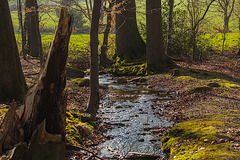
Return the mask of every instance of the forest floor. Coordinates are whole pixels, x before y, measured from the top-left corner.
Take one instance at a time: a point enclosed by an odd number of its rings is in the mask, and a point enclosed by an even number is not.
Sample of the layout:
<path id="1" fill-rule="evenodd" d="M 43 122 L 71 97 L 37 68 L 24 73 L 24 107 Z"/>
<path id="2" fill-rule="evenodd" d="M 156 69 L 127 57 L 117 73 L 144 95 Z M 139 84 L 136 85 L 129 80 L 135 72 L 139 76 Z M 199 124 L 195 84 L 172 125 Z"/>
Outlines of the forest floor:
<path id="1" fill-rule="evenodd" d="M 148 76 L 146 76 L 147 81 L 143 83 L 150 85 L 154 88 L 175 93 L 175 100 L 169 103 L 161 104 L 168 111 L 163 113 L 170 121 L 174 121 L 176 125 L 172 128 L 163 129 L 159 136 L 162 137 L 163 151 L 168 154 L 168 158 L 173 159 L 210 159 L 216 156 L 221 159 L 240 159 L 240 60 L 234 53 L 226 53 L 223 55 L 210 54 L 208 60 L 200 63 L 192 62 L 185 60 L 177 62 L 178 68 L 172 70 L 168 73 Z M 70 140 L 71 144 L 78 144 L 81 149 L 72 145 L 67 146 L 68 152 L 67 159 L 84 159 L 96 153 L 95 146 L 106 139 L 110 138 L 103 135 L 103 133 L 109 127 L 105 124 L 100 125 L 93 123 L 90 124 L 95 128 L 93 133 L 90 137 L 84 127 L 79 127 L 76 123 L 86 124 L 81 122 L 80 117 L 75 113 L 83 110 L 87 107 L 89 92 L 89 87 L 77 87 L 72 83 L 70 78 L 68 78 L 66 88 L 68 94 L 67 113 L 67 121 L 71 123 L 73 121 L 67 132 L 69 132 Z M 26 61 L 21 58 L 22 68 L 29 88 L 37 82 L 40 69 L 39 61 L 33 59 Z M 9 103 L 0 104 L 0 118 L 2 118 L 7 111 Z M 100 89 L 101 99 L 107 94 L 107 89 Z M 76 131 L 80 134 L 84 129 L 84 134 L 78 137 L 71 130 Z M 160 114 L 157 107 L 154 110 L 156 114 Z"/>
<path id="2" fill-rule="evenodd" d="M 149 77 L 148 83 L 156 85 L 162 89 L 175 92 L 176 100 L 169 103 L 164 106 L 167 110 L 164 115 L 177 124 L 172 129 L 168 131 L 162 139 L 163 151 L 168 154 L 168 159 L 240 159 L 240 59 L 234 54 L 230 53 L 226 53 L 223 55 L 217 55 L 215 54 L 209 55 L 209 60 L 201 63 L 193 63 L 186 61 L 178 62 L 179 68 L 173 70 L 171 74 L 159 75 L 154 75 Z M 154 110 L 158 113 L 157 108 Z"/>

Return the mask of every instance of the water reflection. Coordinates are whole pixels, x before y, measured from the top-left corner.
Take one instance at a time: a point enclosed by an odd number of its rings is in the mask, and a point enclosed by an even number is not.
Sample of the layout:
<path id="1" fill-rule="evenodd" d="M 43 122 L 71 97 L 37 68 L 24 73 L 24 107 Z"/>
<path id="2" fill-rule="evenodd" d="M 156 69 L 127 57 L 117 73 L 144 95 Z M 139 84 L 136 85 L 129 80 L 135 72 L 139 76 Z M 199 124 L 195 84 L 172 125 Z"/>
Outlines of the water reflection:
<path id="1" fill-rule="evenodd" d="M 157 130 L 163 127 L 168 127 L 172 125 L 172 122 L 167 121 L 165 117 L 156 117 L 154 113 L 151 108 L 151 106 L 156 106 L 158 101 L 168 101 L 173 99 L 170 93 L 166 93 L 162 91 L 156 91 L 152 89 L 147 89 L 146 86 L 141 85 L 129 84 L 123 85 L 114 84 L 114 80 L 108 76 L 100 76 L 100 84 L 108 85 L 110 94 L 107 98 L 101 101 L 101 105 L 99 111 L 99 116 L 103 119 L 104 123 L 109 123 L 112 125 L 112 129 L 108 130 L 106 134 L 111 136 L 114 138 L 106 141 L 99 145 L 100 150 L 98 155 L 105 157 L 110 157 L 115 155 L 119 155 L 124 156 L 130 152 L 138 152 L 145 153 L 158 154 L 163 157 L 165 157 L 161 150 L 161 144 L 160 139 L 157 139 L 152 133 L 152 131 Z"/>

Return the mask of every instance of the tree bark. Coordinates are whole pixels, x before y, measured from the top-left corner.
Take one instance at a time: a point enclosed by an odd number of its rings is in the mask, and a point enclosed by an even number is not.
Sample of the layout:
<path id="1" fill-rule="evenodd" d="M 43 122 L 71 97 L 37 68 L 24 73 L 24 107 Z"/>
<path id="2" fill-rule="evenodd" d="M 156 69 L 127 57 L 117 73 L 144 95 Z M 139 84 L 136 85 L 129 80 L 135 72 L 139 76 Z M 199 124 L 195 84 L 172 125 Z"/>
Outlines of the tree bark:
<path id="1" fill-rule="evenodd" d="M 88 103 L 88 107 L 86 111 L 90 114 L 91 114 L 91 119 L 93 119 L 96 115 L 97 111 L 99 107 L 99 81 L 98 77 L 99 73 L 98 56 L 98 43 L 99 45 L 98 38 L 98 34 L 99 24 L 101 5 L 101 0 L 94 0 L 93 12 L 92 19 L 90 35 L 90 41 L 91 57 L 90 76 L 90 98 Z"/>
<path id="2" fill-rule="evenodd" d="M 230 17 L 228 17 L 228 16 L 224 14 L 224 30 L 229 31 L 229 23 Z"/>
<path id="3" fill-rule="evenodd" d="M 120 57 L 122 59 L 129 61 L 136 61 L 141 59 L 145 59 L 146 55 L 146 45 L 142 39 L 140 35 L 137 27 L 136 12 L 136 7 L 135 0 L 125 0 L 127 1 L 121 0 L 117 0 L 117 5 L 121 5 L 117 8 L 116 21 L 116 56 Z"/>
<path id="4" fill-rule="evenodd" d="M 112 8 L 114 4 L 112 1 L 109 1 L 109 6 L 107 10 L 107 23 L 106 28 L 104 32 L 104 36 L 103 43 L 101 47 L 100 62 L 100 66 L 104 66 L 105 67 L 109 66 L 110 62 L 111 61 L 107 58 L 108 42 L 108 38 L 111 27 L 112 18 L 111 11 L 112 13 Z"/>
<path id="5" fill-rule="evenodd" d="M 168 62 L 169 59 L 167 55 L 165 54 L 164 49 L 163 35 L 162 26 L 161 4 L 161 0 L 147 0 L 146 3 L 146 20 L 147 40 L 147 63 L 148 69 L 155 71 L 164 71 Z"/>
<path id="6" fill-rule="evenodd" d="M 38 5 L 36 0 L 26 0 L 25 18 L 25 22 L 26 28 L 27 37 L 28 53 L 33 57 L 37 57 L 41 56 L 42 52 L 41 35 L 40 36 L 39 26 L 38 9 Z"/>
<path id="7" fill-rule="evenodd" d="M 27 142 L 31 136 L 38 125 L 46 118 L 46 132 L 53 134 L 61 134 L 64 141 L 65 133 L 65 100 L 66 98 L 63 92 L 66 84 L 66 75 L 65 70 L 66 66 L 66 62 L 68 55 L 68 45 L 72 29 L 73 17 L 69 15 L 66 8 L 62 8 L 61 10 L 59 22 L 54 38 L 49 51 L 45 66 L 43 70 L 40 75 L 39 79 L 36 85 L 29 90 L 26 97 L 24 113 L 21 120 L 22 120 L 25 132 L 25 138 Z"/>
<path id="8" fill-rule="evenodd" d="M 17 46 L 13 28 L 8 2 L 7 0 L 3 0 L 0 6 L 0 22 L 1 20 L 0 27 L 0 80 L 0 101 L 4 101 L 8 100 L 12 101 L 12 99 L 19 100 L 21 101 L 24 100 L 25 94 L 27 90 L 27 86 L 25 80 L 22 70 Z"/>
<path id="9" fill-rule="evenodd" d="M 167 54 L 170 55 L 171 55 L 170 51 L 171 51 L 172 35 L 170 34 L 172 34 L 172 30 L 173 16 L 174 0 L 170 0 L 168 1 L 169 7 L 168 22 L 168 32 L 167 37 L 168 35 L 167 44 Z"/>

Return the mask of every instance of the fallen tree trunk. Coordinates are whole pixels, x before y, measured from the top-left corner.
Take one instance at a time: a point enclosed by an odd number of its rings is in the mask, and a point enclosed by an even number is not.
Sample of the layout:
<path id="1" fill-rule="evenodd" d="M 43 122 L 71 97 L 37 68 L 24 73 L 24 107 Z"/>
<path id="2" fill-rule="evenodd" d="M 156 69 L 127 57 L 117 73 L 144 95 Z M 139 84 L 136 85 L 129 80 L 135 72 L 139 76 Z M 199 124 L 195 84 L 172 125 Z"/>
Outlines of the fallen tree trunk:
<path id="1" fill-rule="evenodd" d="M 53 41 L 50 48 L 46 63 L 40 74 L 38 81 L 28 92 L 25 100 L 25 104 L 16 111 L 16 105 L 14 102 L 5 117 L 0 129 L 0 152 L 13 148 L 6 156 L 5 154 L 5 159 L 12 159 L 23 160 L 27 159 L 32 160 L 65 160 L 65 136 L 66 116 L 65 118 L 66 110 L 66 94 L 64 91 L 66 83 L 66 68 L 68 53 L 68 46 L 70 37 L 72 30 L 73 17 L 68 12 L 67 8 L 62 8 L 61 10 L 58 27 L 55 34 Z M 15 148 L 12 147 L 15 145 Z"/>

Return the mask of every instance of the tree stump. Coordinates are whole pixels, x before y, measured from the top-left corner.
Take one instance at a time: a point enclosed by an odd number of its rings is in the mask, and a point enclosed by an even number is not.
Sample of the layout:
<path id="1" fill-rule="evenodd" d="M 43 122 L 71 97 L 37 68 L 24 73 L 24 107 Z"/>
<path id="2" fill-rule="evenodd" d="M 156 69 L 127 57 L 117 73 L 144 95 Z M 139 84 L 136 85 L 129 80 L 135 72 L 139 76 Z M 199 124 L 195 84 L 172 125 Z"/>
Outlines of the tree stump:
<path id="1" fill-rule="evenodd" d="M 18 160 L 23 160 L 27 159 L 32 160 L 64 160 L 65 156 L 65 136 L 66 116 L 65 118 L 66 110 L 66 94 L 64 90 L 66 83 L 66 68 L 68 53 L 68 46 L 70 37 L 72 30 L 73 16 L 70 15 L 67 9 L 63 7 L 61 10 L 59 22 L 53 41 L 50 48 L 46 63 L 40 74 L 38 81 L 27 93 L 25 101 L 25 104 L 16 111 L 16 104 L 13 103 L 6 115 L 0 129 L 0 152 L 10 149 L 19 142 L 26 143 L 26 154 L 23 155 L 24 151 L 20 152 L 19 150 L 25 150 L 22 144 L 20 148 L 15 148 L 5 157 L 10 160 L 15 158 L 16 156 Z"/>
<path id="2" fill-rule="evenodd" d="M 66 8 L 62 8 L 61 10 L 59 22 L 54 38 L 49 51 L 45 66 L 40 74 L 37 84 L 28 91 L 26 96 L 25 103 L 24 107 L 25 107 L 23 115 L 21 120 L 23 124 L 25 133 L 25 139 L 28 141 L 36 128 L 45 118 L 46 120 L 46 129 L 48 133 L 55 134 L 61 134 L 64 142 L 65 134 L 65 126 L 66 96 L 63 92 L 66 84 L 66 63 L 68 55 L 68 46 L 72 28 L 73 17 L 69 15 L 69 14 Z"/>

